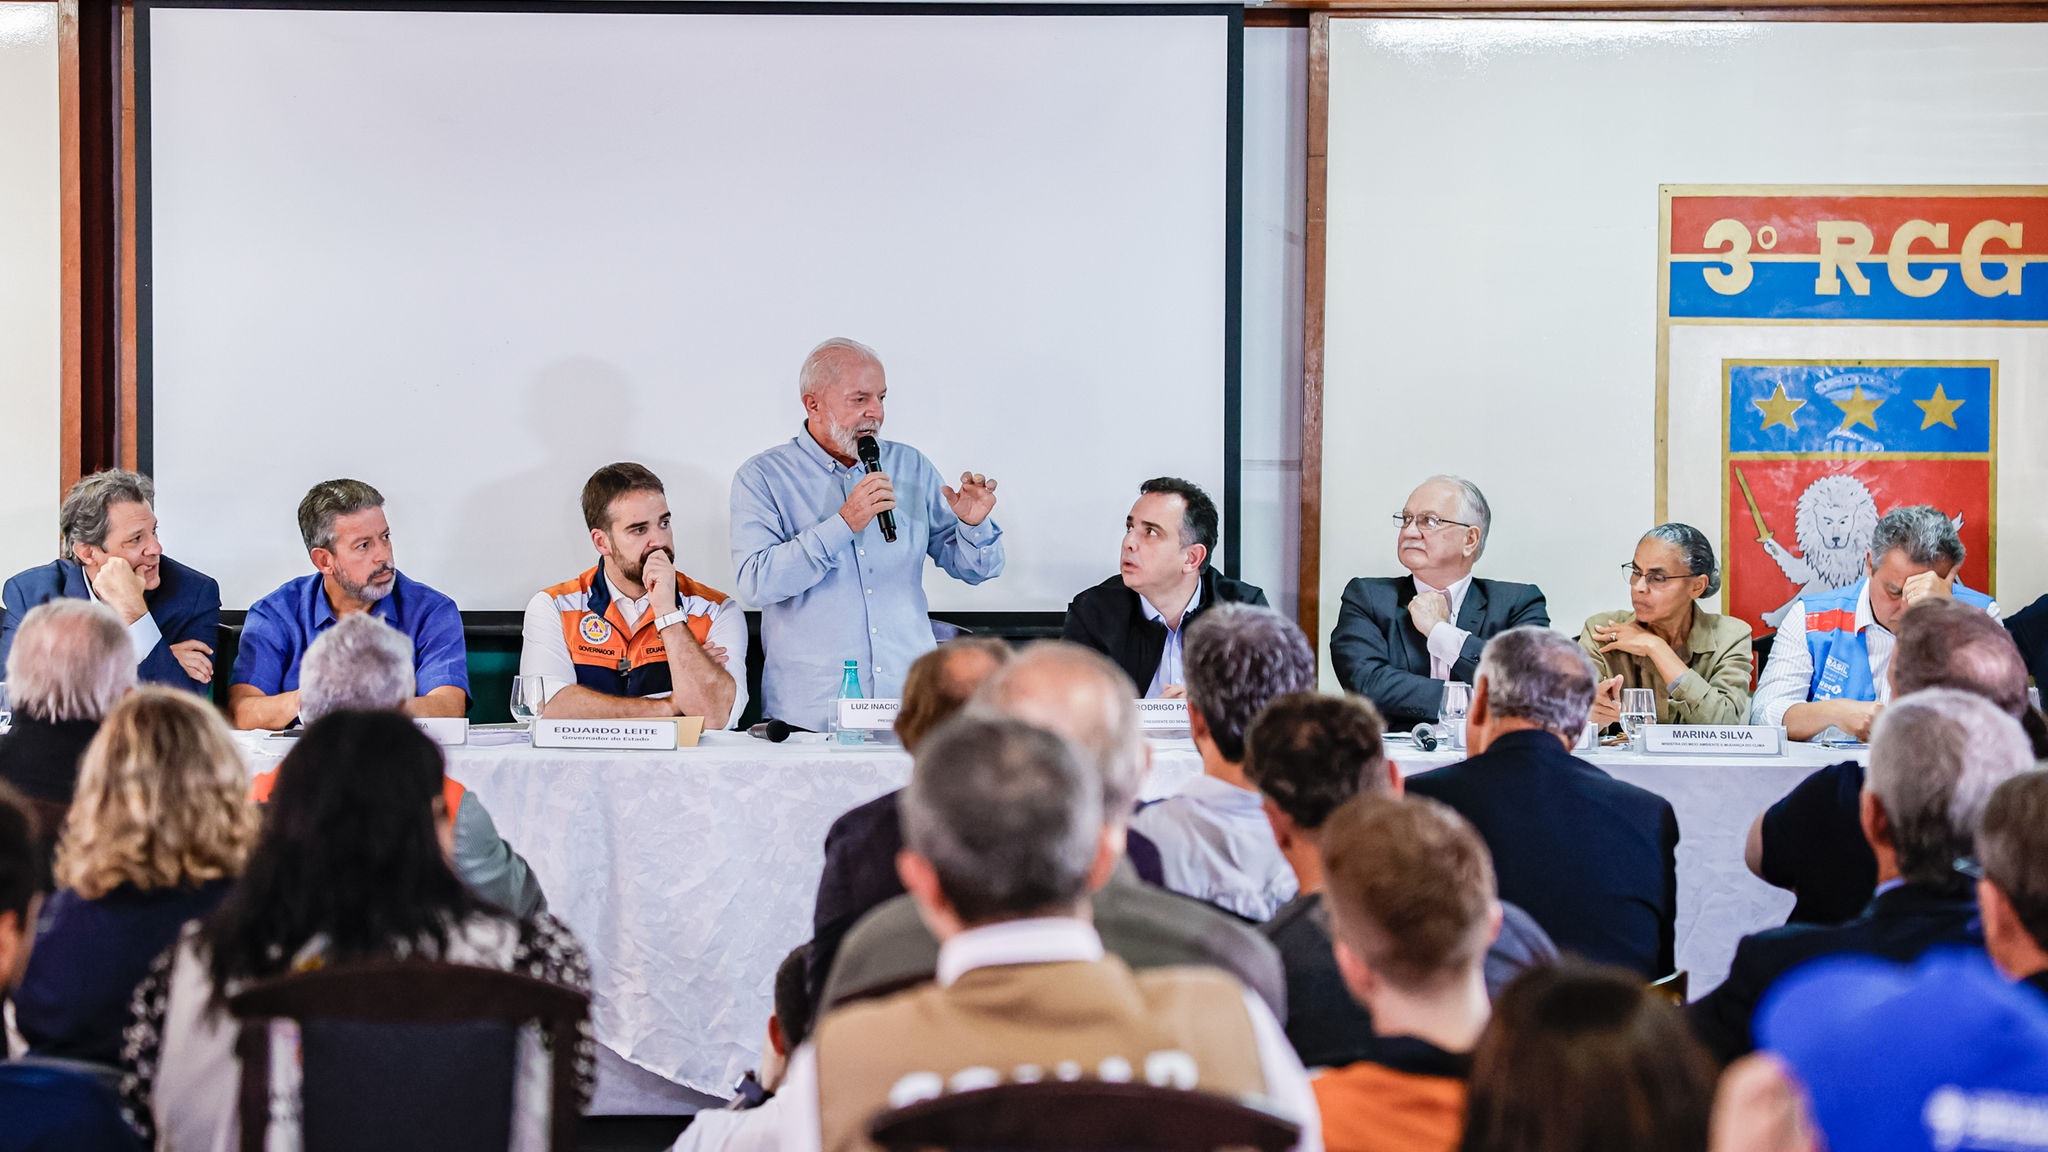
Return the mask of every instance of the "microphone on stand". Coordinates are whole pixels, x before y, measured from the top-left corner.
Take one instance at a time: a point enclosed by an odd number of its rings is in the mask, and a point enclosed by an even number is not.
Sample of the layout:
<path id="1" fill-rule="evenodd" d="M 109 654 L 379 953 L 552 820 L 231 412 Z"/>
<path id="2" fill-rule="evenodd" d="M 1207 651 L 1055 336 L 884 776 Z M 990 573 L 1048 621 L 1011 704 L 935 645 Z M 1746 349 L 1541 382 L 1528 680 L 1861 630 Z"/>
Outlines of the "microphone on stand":
<path id="1" fill-rule="evenodd" d="M 871 433 L 858 438 L 856 446 L 858 456 L 864 466 L 867 473 L 871 474 L 880 472 L 879 446 L 875 437 Z M 894 542 L 897 537 L 895 522 L 892 511 L 881 511 L 877 518 L 886 542 Z"/>

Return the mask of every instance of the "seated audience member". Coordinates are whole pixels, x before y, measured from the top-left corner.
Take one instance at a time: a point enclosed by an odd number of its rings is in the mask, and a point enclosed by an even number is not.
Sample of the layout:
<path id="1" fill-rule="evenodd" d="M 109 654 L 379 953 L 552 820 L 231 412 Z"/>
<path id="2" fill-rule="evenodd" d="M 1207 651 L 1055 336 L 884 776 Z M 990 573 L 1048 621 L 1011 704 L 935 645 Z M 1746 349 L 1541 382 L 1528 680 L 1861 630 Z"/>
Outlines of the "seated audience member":
<path id="1" fill-rule="evenodd" d="M 825 861 L 815 902 L 808 978 L 812 1004 L 816 1006 L 845 934 L 870 910 L 905 892 L 894 865 L 903 843 L 899 811 L 900 788 L 853 808 L 836 819 L 827 832 L 824 848 Z M 901 743 L 913 756 L 924 735 L 961 709 L 985 680 L 1010 660 L 1011 650 L 1003 640 L 961 636 L 915 659 L 906 677 L 903 703 L 893 727 Z"/>
<path id="2" fill-rule="evenodd" d="M 139 1146 L 123 1122 L 113 1090 L 87 1070 L 33 1058 L 0 1062 L 0 1152 L 139 1152 Z M 44 882 L 42 851 L 34 813 L 12 788 L 0 782 L 0 999 L 4 999 L 29 963 Z"/>
<path id="3" fill-rule="evenodd" d="M 873 1115 L 964 1083 L 1033 1078 L 1066 1067 L 1110 1080 L 1134 1077 L 1237 1098 L 1263 1096 L 1278 1115 L 1303 1125 L 1299 1149 L 1320 1148 L 1315 1105 L 1304 1072 L 1264 1003 L 1224 973 L 1197 966 L 1137 972 L 1109 954 L 1089 921 L 1087 894 L 1105 883 L 1116 862 L 1117 848 L 1101 817 L 1102 786 L 1090 764 L 1058 736 L 1015 720 L 962 714 L 921 743 L 903 802 L 906 848 L 900 863 L 906 885 L 941 944 L 937 984 L 832 1011 L 793 1056 L 783 1092 L 781 1152 L 873 1152 L 865 1129 Z"/>
<path id="4" fill-rule="evenodd" d="M 1358 796 L 1337 810 L 1322 827 L 1328 871 L 1328 904 L 1335 959 L 1347 988 L 1370 1013 L 1381 1035 L 1371 1057 L 1324 1073 L 1313 1082 L 1321 1114 L 1325 1145 L 1332 1152 L 1452 1152 L 1462 1132 L 1471 1056 L 1491 1013 L 1483 959 L 1502 922 L 1489 855 L 1476 832 L 1451 810 L 1432 801 L 1381 794 Z"/>
<path id="5" fill-rule="evenodd" d="M 338 479 L 316 484 L 298 506 L 298 525 L 316 573 L 289 581 L 251 606 L 246 619 L 228 693 L 229 712 L 236 728 L 281 730 L 300 718 L 300 664 L 315 639 L 345 616 L 364 612 L 396 628 L 412 643 L 417 696 L 405 705 L 412 716 L 464 716 L 469 698 L 466 649 L 460 612 L 449 597 L 397 571 L 381 494 L 360 480 Z"/>
<path id="6" fill-rule="evenodd" d="M 1186 666 L 1190 731 L 1203 763 L 1203 774 L 1190 781 L 1181 793 L 1140 809 L 1130 826 L 1158 846 L 1166 887 L 1258 923 L 1270 919 L 1298 890 L 1294 874 L 1279 851 L 1259 798 L 1244 774 L 1245 735 L 1259 711 L 1278 695 L 1314 689 L 1315 654 L 1295 623 L 1269 608 L 1225 604 L 1204 617 L 1190 633 Z"/>
<path id="7" fill-rule="evenodd" d="M 1030 647 L 981 686 L 974 704 L 976 712 L 1010 717 L 1054 732 L 1095 765 L 1101 782 L 1104 835 L 1117 845 L 1132 842 L 1127 823 L 1150 762 L 1129 679 L 1103 656 L 1067 642 L 1043 642 Z M 1194 963 L 1228 971 L 1281 1015 L 1286 1003 L 1279 956 L 1252 928 L 1212 907 L 1142 881 L 1126 857 L 1091 899 L 1092 919 L 1106 949 L 1136 970 Z M 937 969 L 940 946 L 907 894 L 887 902 L 861 920 L 843 942 L 820 1001 L 827 1008 L 929 980 Z"/>
<path id="8" fill-rule="evenodd" d="M 768 1022 L 758 1070 L 747 1074 L 739 1084 L 737 1095 L 722 1108 L 705 1108 L 695 1113 L 669 1152 L 722 1152 L 726 1149 L 771 1149 L 779 1132 L 783 1107 L 774 1103 L 785 1076 L 789 1054 L 808 1035 L 811 1027 L 810 998 L 806 990 L 809 948 L 808 942 L 789 953 L 778 968 L 774 989 L 774 1008 Z"/>
<path id="9" fill-rule="evenodd" d="M 1445 681 L 1472 682 L 1484 643 L 1509 627 L 1549 624 L 1543 593 L 1534 585 L 1473 578 L 1472 569 L 1483 554 L 1490 528 L 1491 511 L 1478 486 L 1457 477 L 1437 476 L 1422 483 L 1397 515 L 1397 559 L 1410 575 L 1394 578 L 1355 578 L 1346 587 L 1330 643 L 1332 665 L 1342 686 L 1373 701 L 1392 727 L 1402 729 L 1439 718 Z"/>
<path id="10" fill-rule="evenodd" d="M 1569 959 L 1555 965 L 1536 968 L 1515 980 L 1494 1003 L 1492 1019 L 1475 1052 L 1461 1149 L 1471 1152 L 1705 1152 L 1715 1086 L 1713 1063 L 1687 1033 L 1680 1011 L 1626 970 Z"/>
<path id="11" fill-rule="evenodd" d="M 2037 685 L 2048 685 L 2048 595 L 2044 595 L 2005 621 L 2025 661 L 2029 674 Z"/>
<path id="12" fill-rule="evenodd" d="M 1863 834 L 1859 811 L 1866 776 L 1863 764 L 1850 760 L 1815 771 L 1757 819 L 1750 829 L 1745 856 L 1750 870 L 1772 885 L 1795 892 L 1799 898 L 1788 920 L 1794 923 L 1840 924 L 1862 913 L 1876 889 L 1876 858 Z M 2028 705 L 2025 668 L 2005 629 L 1983 613 L 1952 600 L 1931 599 L 1900 614 L 1896 648 L 1888 667 L 1888 679 L 1895 698 L 1936 686 L 1978 694 L 2021 722 L 2033 740 L 2036 758 L 2048 757 L 2048 728 Z"/>
<path id="13" fill-rule="evenodd" d="M 358 615 L 346 618 L 318 638 L 306 654 L 301 675 L 301 716 L 308 724 L 336 711 L 400 710 L 414 697 L 412 649 L 404 636 L 371 616 Z M 451 861 L 458 877 L 479 899 L 523 917 L 546 909 L 545 896 L 529 865 L 502 837 L 481 800 L 455 780 L 444 778 L 443 796 L 453 819 L 454 834 Z M 271 769 L 257 775 L 251 791 L 258 802 L 268 802 L 280 769 Z"/>
<path id="14" fill-rule="evenodd" d="M 1591 716 L 1602 728 L 1620 722 L 1621 689 L 1649 689 L 1657 695 L 1659 724 L 1739 725 L 1748 722 L 1752 676 L 1751 629 L 1745 621 L 1700 610 L 1696 601 L 1717 594 L 1722 583 L 1712 547 L 1703 533 L 1689 525 L 1670 522 L 1651 529 L 1639 542 L 1627 569 L 1632 610 L 1597 614 L 1586 621 L 1579 642 L 1592 659 L 1601 682 Z"/>
<path id="15" fill-rule="evenodd" d="M 443 854 L 451 817 L 444 804 L 441 751 L 409 719 L 391 712 L 339 712 L 311 724 L 281 765 L 264 823 L 243 875 L 214 914 L 190 927 L 137 988 L 122 1054 L 124 1108 L 141 1136 L 168 1149 L 221 1149 L 234 1146 L 238 1100 L 237 1027 L 221 1003 L 251 982 L 317 968 L 401 956 L 520 972 L 588 993 L 589 969 L 581 947 L 567 929 L 545 912 L 518 919 L 482 903 L 459 882 Z M 535 1043 L 520 1060 L 515 1139 L 545 1140 L 549 1062 Z M 589 1102 L 595 1054 L 587 1035 L 577 1051 L 576 1092 L 581 1107 Z M 273 1117 L 294 1106 L 273 1098 Z"/>
<path id="16" fill-rule="evenodd" d="M 1525 909 L 1561 949 L 1655 979 L 1674 970 L 1678 826 L 1671 803 L 1573 756 L 1570 751 L 1583 729 L 1596 685 L 1591 662 L 1573 640 L 1546 628 L 1524 627 L 1506 631 L 1489 643 L 1480 664 L 1466 731 L 1469 760 L 1407 778 L 1407 791 L 1447 803 L 1477 828 L 1492 854 L 1501 897 Z"/>
<path id="17" fill-rule="evenodd" d="M 187 922 L 213 912 L 240 871 L 258 830 L 258 811 L 248 802 L 246 769 L 228 728 L 211 705 L 168 689 L 149 688 L 127 698 L 110 713 L 83 760 L 78 789 L 58 850 L 55 893 L 46 904 L 33 960 L 15 996 L 17 1024 L 32 1054 L 117 1065 L 134 988 Z"/>
<path id="18" fill-rule="evenodd" d="M 1262 711 L 1247 735 L 1245 773 L 1260 791 L 1277 843 L 1296 876 L 1301 893 L 1260 928 L 1280 952 L 1287 978 L 1286 1031 L 1306 1067 L 1347 1065 L 1371 1057 L 1376 1049 L 1372 1017 L 1347 989 L 1332 952 L 1324 894 L 1326 882 L 1324 831 L 1329 815 L 1359 794 L 1399 794 L 1403 789 L 1398 769 L 1385 758 L 1379 713 L 1363 698 L 1305 692 L 1279 697 Z M 1489 995 L 1526 967 L 1555 958 L 1555 946 L 1525 911 L 1508 908 L 1501 932 L 1486 951 L 1483 968 Z"/>
<path id="19" fill-rule="evenodd" d="M 1976 890 L 1989 957 L 2006 976 L 2048 995 L 2048 769 L 2023 772 L 2000 784 L 1988 800 L 1976 840 L 1979 877 Z"/>
<path id="20" fill-rule="evenodd" d="M 736 727 L 746 709 L 747 628 L 744 614 L 732 598 L 677 571 L 669 509 L 661 479 L 643 465 L 621 461 L 596 470 L 584 485 L 580 504 L 599 563 L 577 577 L 537 592 L 525 609 L 520 674 L 542 678 L 547 696 L 543 716 L 553 719 L 690 716 L 702 718 L 709 729 Z"/>
<path id="21" fill-rule="evenodd" d="M 1905 962 L 1936 946 L 1983 947 L 1977 907 L 1967 879 L 1955 870 L 1955 862 L 1970 856 L 1985 803 L 1998 783 L 2035 765 L 2031 746 L 2017 723 L 1980 696 L 1941 687 L 1901 697 L 1877 720 L 1861 805 L 1862 827 L 1877 859 L 1878 893 L 1863 916 L 1837 926 L 1789 925 L 1746 936 L 1738 945 L 1724 983 L 1688 1008 L 1697 1032 L 1722 1061 L 1731 1060 L 1753 1049 L 1752 1021 L 1759 1002 L 1781 976 L 1802 964 L 1826 955 L 1858 953 Z"/>
<path id="22" fill-rule="evenodd" d="M 1756 689 L 1751 714 L 1751 723 L 1784 726 L 1791 740 L 1812 740 L 1834 729 L 1860 741 L 1868 740 L 1873 720 L 1892 695 L 1886 672 L 1893 656 L 1897 621 L 1905 609 L 1931 598 L 1954 598 L 1997 619 L 1998 609 L 1992 599 L 1957 582 L 1966 552 L 1950 519 L 1936 507 L 1923 505 L 1895 508 L 1880 518 L 1873 532 L 1864 577 L 1844 588 L 1795 599 L 1787 608 Z"/>
<path id="23" fill-rule="evenodd" d="M 19 789 L 38 814 L 46 870 L 73 796 L 82 754 L 94 737 L 104 716 L 136 686 L 135 670 L 119 619 L 103 606 L 68 599 L 50 602 L 31 610 L 23 620 L 4 668 L 12 711 L 11 731 L 0 737 L 0 780 Z"/>
<path id="24" fill-rule="evenodd" d="M 72 487 L 59 510 L 64 553 L 57 561 L 12 576 L 0 591 L 0 664 L 4 664 L 26 614 L 38 605 L 60 599 L 95 601 L 113 609 L 125 626 L 137 679 L 205 694 L 210 692 L 214 672 L 211 658 L 219 621 L 220 593 L 215 580 L 167 557 L 158 538 L 151 479 L 134 472 L 109 469 L 83 478 Z"/>
<path id="25" fill-rule="evenodd" d="M 1145 482 L 1128 516 L 1122 541 L 1119 574 L 1075 596 L 1066 611 L 1063 638 L 1096 650 L 1115 661 L 1148 698 L 1184 696 L 1183 636 L 1199 616 L 1218 603 L 1268 604 L 1262 589 L 1221 574 L 1209 562 L 1217 542 L 1219 519 L 1215 505 L 1200 488 L 1184 480 L 1162 476 Z"/>

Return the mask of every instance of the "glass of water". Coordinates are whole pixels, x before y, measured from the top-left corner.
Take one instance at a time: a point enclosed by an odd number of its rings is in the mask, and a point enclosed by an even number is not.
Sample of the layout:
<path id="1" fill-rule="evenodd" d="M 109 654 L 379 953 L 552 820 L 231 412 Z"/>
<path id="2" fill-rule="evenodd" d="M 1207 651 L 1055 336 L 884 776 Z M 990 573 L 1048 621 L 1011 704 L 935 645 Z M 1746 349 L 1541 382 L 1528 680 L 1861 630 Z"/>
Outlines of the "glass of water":
<path id="1" fill-rule="evenodd" d="M 11 706 L 8 694 L 7 686 L 4 682 L 0 682 L 0 729 L 5 729 L 11 727 Z"/>
<path id="2" fill-rule="evenodd" d="M 546 696 L 543 678 L 537 675 L 518 675 L 513 678 L 510 696 L 510 710 L 515 720 L 522 724 L 530 725 L 540 714 L 544 707 Z"/>
<path id="3" fill-rule="evenodd" d="M 1462 682 L 1448 681 L 1445 685 L 1439 717 L 1445 736 L 1454 748 L 1464 748 L 1464 727 L 1470 705 L 1471 686 Z"/>
<path id="4" fill-rule="evenodd" d="M 1657 721 L 1657 708 L 1654 690 L 1645 688 L 1624 688 L 1621 693 L 1620 716 L 1623 730 L 1629 741 L 1630 748 L 1635 751 L 1643 751 L 1642 728 Z"/>
<path id="5" fill-rule="evenodd" d="M 2029 704 L 2037 711 L 2041 709 L 2041 689 L 2037 686 L 2028 687 Z M 4 712 L 5 702 L 4 685 L 0 685 L 0 712 Z"/>

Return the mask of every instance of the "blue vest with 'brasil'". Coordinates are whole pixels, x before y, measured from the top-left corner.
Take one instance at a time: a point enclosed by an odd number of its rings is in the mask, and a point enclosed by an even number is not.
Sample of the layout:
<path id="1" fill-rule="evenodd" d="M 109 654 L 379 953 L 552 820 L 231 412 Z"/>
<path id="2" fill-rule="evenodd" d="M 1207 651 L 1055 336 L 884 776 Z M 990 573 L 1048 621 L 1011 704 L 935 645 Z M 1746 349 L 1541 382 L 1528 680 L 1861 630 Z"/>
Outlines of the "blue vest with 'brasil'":
<path id="1" fill-rule="evenodd" d="M 1806 641 L 1811 658 L 1812 675 L 1808 699 L 1815 701 L 1842 699 L 1873 702 L 1878 696 L 1864 635 L 1856 630 L 1857 606 L 1868 581 L 1867 577 L 1840 589 L 1804 598 Z M 1986 610 L 1994 603 L 1991 597 L 1957 584 L 1951 589 L 1956 600 L 1979 610 Z"/>

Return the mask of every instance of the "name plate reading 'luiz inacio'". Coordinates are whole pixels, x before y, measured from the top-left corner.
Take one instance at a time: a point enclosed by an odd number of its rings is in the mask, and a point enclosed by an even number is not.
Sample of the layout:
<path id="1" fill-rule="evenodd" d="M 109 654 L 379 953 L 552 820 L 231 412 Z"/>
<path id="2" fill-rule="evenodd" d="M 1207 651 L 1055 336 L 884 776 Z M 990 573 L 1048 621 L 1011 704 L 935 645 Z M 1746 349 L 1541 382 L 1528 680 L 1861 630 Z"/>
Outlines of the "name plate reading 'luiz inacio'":
<path id="1" fill-rule="evenodd" d="M 1142 730 L 1148 732 L 1183 732 L 1189 729 L 1187 702 L 1183 699 L 1142 699 L 1137 701 Z"/>
<path id="2" fill-rule="evenodd" d="M 675 719 L 534 720 L 531 731 L 532 745 L 539 748 L 631 750 L 670 750 L 680 747 L 696 747 L 703 730 L 703 720 L 700 716 Z"/>
<path id="3" fill-rule="evenodd" d="M 1752 756 L 1776 756 L 1783 752 L 1784 729 L 1772 726 L 1653 725 L 1643 727 L 1645 751 L 1650 753 Z"/>
<path id="4" fill-rule="evenodd" d="M 837 702 L 839 728 L 843 730 L 870 731 L 886 731 L 891 729 L 901 709 L 901 699 L 876 698 L 872 699 L 842 699 Z"/>

